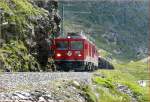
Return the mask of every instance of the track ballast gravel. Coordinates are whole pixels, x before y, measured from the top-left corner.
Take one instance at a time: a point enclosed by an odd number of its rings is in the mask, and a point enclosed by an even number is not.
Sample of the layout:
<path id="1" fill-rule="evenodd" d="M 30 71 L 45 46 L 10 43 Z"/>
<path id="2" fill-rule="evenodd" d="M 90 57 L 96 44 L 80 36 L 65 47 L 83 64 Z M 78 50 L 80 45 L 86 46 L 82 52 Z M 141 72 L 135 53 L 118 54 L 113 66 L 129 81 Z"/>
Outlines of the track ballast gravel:
<path id="1" fill-rule="evenodd" d="M 10 88 L 15 87 L 19 85 L 25 85 L 37 83 L 44 83 L 57 80 L 64 80 L 62 79 L 66 80 L 66 79 L 70 80 L 74 80 L 74 79 L 82 81 L 87 81 L 85 82 L 90 83 L 91 79 L 91 76 L 92 74 L 88 72 L 17 72 L 15 73 L 1 73 L 0 76 L 0 85 L 1 87 Z"/>

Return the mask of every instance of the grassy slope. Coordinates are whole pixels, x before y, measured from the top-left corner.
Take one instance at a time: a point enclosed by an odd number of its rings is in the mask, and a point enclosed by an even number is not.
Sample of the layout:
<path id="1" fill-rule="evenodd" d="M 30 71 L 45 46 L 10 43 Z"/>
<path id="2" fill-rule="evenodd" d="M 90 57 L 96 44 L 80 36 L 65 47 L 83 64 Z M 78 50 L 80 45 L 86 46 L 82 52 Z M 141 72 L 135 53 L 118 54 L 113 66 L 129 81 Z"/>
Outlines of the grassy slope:
<path id="1" fill-rule="evenodd" d="M 115 84 L 119 83 L 119 84 L 127 86 L 132 90 L 133 94 L 138 101 L 139 102 L 149 102 L 149 86 L 144 87 L 138 86 L 140 85 L 136 82 L 139 80 L 149 80 L 149 74 L 148 65 L 147 61 L 140 60 L 138 61 L 132 61 L 128 62 L 124 61 L 124 62 L 114 59 L 110 62 L 114 65 L 115 69 L 116 70 L 99 70 L 94 73 L 98 73 L 102 76 L 104 76 L 104 78 L 99 77 L 97 76 L 93 76 L 93 83 L 97 85 L 97 88 L 98 92 L 96 92 L 100 95 L 99 98 L 99 102 L 130 102 L 130 97 L 127 95 L 119 93 L 118 92 L 116 89 L 116 85 Z M 106 52 L 108 51 L 102 50 L 101 53 L 102 57 L 108 58 L 113 54 Z"/>
<path id="2" fill-rule="evenodd" d="M 128 95 L 120 93 L 116 88 L 116 84 L 120 84 L 123 85 L 128 86 L 129 89 L 132 90 L 134 96 L 138 101 L 139 102 L 149 102 L 149 86 L 144 87 L 138 86 L 140 85 L 136 82 L 139 80 L 149 80 L 149 75 L 148 64 L 146 60 L 132 61 L 123 61 L 123 62 L 113 58 L 111 53 L 106 51 L 107 50 L 100 50 L 100 55 L 105 58 L 108 59 L 108 58 L 112 58 L 111 63 L 114 65 L 115 69 L 116 70 L 99 70 L 94 73 L 96 73 L 96 77 L 94 74 L 93 79 L 93 84 L 96 85 L 96 89 L 97 91 L 92 90 L 92 89 L 88 91 L 89 94 L 93 93 L 95 94 L 90 96 L 93 101 L 91 102 L 130 102 L 130 98 Z M 97 99 L 96 96 L 96 92 L 98 95 Z M 89 89 L 94 86 L 88 86 L 90 87 Z M 97 76 L 98 73 L 101 76 Z M 105 77 L 102 77 L 103 76 Z M 98 101 L 95 101 L 96 100 Z"/>
<path id="3" fill-rule="evenodd" d="M 100 70 L 95 73 L 99 73 L 105 76 L 107 78 L 94 77 L 94 81 L 99 84 L 101 85 L 106 84 L 106 86 L 110 84 L 114 86 L 112 87 L 116 87 L 112 84 L 116 83 L 120 83 L 120 84 L 128 86 L 133 92 L 135 96 L 138 100 L 140 102 L 146 102 L 150 101 L 149 98 L 149 86 L 144 87 L 138 86 L 140 85 L 136 82 L 139 80 L 149 80 L 149 76 L 148 63 L 147 64 L 148 59 L 146 57 L 144 60 L 134 61 L 126 61 L 124 60 L 123 62 L 116 59 L 112 59 L 111 62 L 114 65 L 115 69 L 116 70 Z M 106 102 L 108 101 L 111 102 L 117 102 L 117 101 L 114 100 L 119 100 L 118 102 L 120 102 L 125 101 L 119 99 L 120 95 L 116 95 L 119 97 L 114 98 L 112 94 L 108 93 L 107 94 L 105 90 L 104 92 L 103 92 L 105 96 L 103 97 Z M 112 54 L 104 50 L 101 50 L 101 56 L 105 58 L 109 58 L 112 57 Z M 107 95 L 111 96 L 109 97 L 111 98 L 106 98 Z M 110 87 L 109 90 L 112 90 Z M 129 102 L 130 101 L 126 101 L 124 102 Z"/>
<path id="4" fill-rule="evenodd" d="M 149 88 L 148 84 L 146 87 L 142 87 L 136 82 L 139 80 L 147 80 L 149 79 L 147 63 L 139 61 L 137 62 L 124 63 L 113 61 L 112 62 L 116 69 L 114 70 L 97 70 L 93 76 L 93 83 L 95 90 L 91 89 L 94 87 L 92 85 L 88 87 L 87 88 L 85 91 L 88 95 L 89 93 L 89 99 L 93 101 L 88 101 L 91 102 L 131 102 L 131 97 L 129 97 L 129 95 L 119 92 L 117 88 L 117 84 L 123 85 L 126 86 L 132 91 L 134 99 L 135 98 L 138 102 L 149 102 Z"/>
<path id="5" fill-rule="evenodd" d="M 25 32 L 27 27 L 28 27 L 30 23 L 31 25 L 35 23 L 31 22 L 29 22 L 28 17 L 33 16 L 43 15 L 43 11 L 41 9 L 34 7 L 26 0 L 10 0 L 10 2 L 9 2 L 5 0 L 1 0 L 0 3 L 0 7 L 6 12 L 12 15 L 10 16 L 5 16 L 4 14 L 5 20 L 6 22 L 10 23 L 14 23 L 16 24 L 15 31 L 15 35 L 9 39 L 6 39 L 7 43 L 8 44 L 4 44 L 0 49 L 0 61 L 5 65 L 4 67 L 11 69 L 9 70 L 18 71 L 29 71 L 29 69 L 34 70 L 38 69 L 38 65 L 39 66 L 35 59 L 35 58 L 30 55 L 28 50 L 27 49 L 23 40 L 30 35 Z M 23 41 L 20 41 L 21 39 Z M 33 69 L 30 68 L 32 67 Z M 0 70 L 2 69 L 1 67 Z M 19 38 L 20 40 L 18 40 Z"/>
<path id="6" fill-rule="evenodd" d="M 105 78 L 95 77 L 94 78 L 94 82 L 96 82 L 98 84 L 103 86 L 104 84 L 104 87 L 110 86 L 112 87 L 109 87 L 109 90 L 112 90 L 113 87 L 115 87 L 114 83 L 120 83 L 120 84 L 128 86 L 132 91 L 135 96 L 138 100 L 140 102 L 148 102 L 149 96 L 149 89 L 148 91 L 149 87 L 148 86 L 146 87 L 142 87 L 138 85 L 137 81 L 140 80 L 148 80 L 149 78 L 148 73 L 147 64 L 142 62 L 131 62 L 133 63 L 123 64 L 116 64 L 115 62 L 115 68 L 117 69 L 113 70 L 100 70 L 96 73 L 99 73 L 105 76 Z M 116 99 L 118 99 L 118 97 L 117 97 L 112 100 L 111 97 L 109 98 L 111 99 L 107 98 L 107 100 L 110 100 L 114 101 Z M 111 94 L 112 96 L 113 98 L 113 94 Z M 121 96 L 119 95 L 118 95 L 119 97 Z M 121 102 L 124 100 L 120 101 Z M 108 101 L 110 102 L 112 101 Z M 129 102 L 128 100 L 127 102 Z"/>

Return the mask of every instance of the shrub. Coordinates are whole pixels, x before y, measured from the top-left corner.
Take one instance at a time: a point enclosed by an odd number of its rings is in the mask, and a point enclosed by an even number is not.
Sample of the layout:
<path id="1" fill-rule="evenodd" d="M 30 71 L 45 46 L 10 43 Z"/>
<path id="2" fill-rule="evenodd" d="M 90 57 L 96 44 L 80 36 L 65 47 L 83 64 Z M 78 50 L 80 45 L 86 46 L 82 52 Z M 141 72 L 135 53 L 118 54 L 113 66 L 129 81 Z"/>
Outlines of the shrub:
<path id="1" fill-rule="evenodd" d="M 28 50 L 27 49 L 22 41 L 15 41 L 11 40 L 9 43 L 5 44 L 4 43 L 1 49 L 0 47 L 0 62 L 1 62 L 3 66 L 2 65 L 1 69 L 9 71 L 35 71 L 39 70 L 39 65 L 33 56 L 29 54 Z"/>

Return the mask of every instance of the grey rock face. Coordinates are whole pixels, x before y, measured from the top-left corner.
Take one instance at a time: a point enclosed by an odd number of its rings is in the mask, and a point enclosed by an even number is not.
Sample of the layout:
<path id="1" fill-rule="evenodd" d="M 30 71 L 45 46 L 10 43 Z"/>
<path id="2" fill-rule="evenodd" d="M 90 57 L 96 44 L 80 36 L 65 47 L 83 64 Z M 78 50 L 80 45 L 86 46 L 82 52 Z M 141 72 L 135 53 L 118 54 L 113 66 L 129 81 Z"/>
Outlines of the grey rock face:
<path id="1" fill-rule="evenodd" d="M 47 64 L 48 54 L 48 43 L 47 41 L 48 37 L 48 33 L 51 29 L 51 33 L 55 34 L 55 36 L 59 36 L 58 35 L 60 32 L 60 27 L 59 29 L 60 21 L 60 15 L 59 17 L 57 9 L 58 7 L 57 1 L 50 0 L 46 1 L 41 0 L 38 1 L 34 0 L 36 1 L 32 2 L 33 3 L 37 6 L 43 9 L 43 11 L 45 11 L 45 15 L 40 17 L 41 16 L 37 17 L 30 17 L 31 21 L 36 22 L 38 25 L 34 27 L 35 38 L 34 36 L 33 38 L 34 40 L 32 44 L 33 47 L 31 49 L 31 53 L 37 53 L 37 56 L 35 56 L 39 59 L 38 60 L 42 66 L 45 66 Z M 48 12 L 46 12 L 47 9 Z M 44 10 L 45 8 L 46 10 Z"/>
<path id="2" fill-rule="evenodd" d="M 48 44 L 47 39 L 49 39 L 48 32 L 55 34 L 55 36 L 59 36 L 60 28 L 59 29 L 60 23 L 60 17 L 58 14 L 58 10 L 57 12 L 58 5 L 57 1 L 49 0 L 29 0 L 29 4 L 30 2 L 32 4 L 34 9 L 35 9 L 40 13 L 38 14 L 34 14 L 36 12 L 32 12 L 33 14 L 29 14 L 24 11 L 21 12 L 18 10 L 15 11 L 15 7 L 16 7 L 15 3 L 10 0 L 8 0 L 4 2 L 6 2 L 11 10 L 7 10 L 7 11 L 0 7 L 0 33 L 0 46 L 6 42 L 10 41 L 12 39 L 18 39 L 23 41 L 28 49 L 30 54 L 34 56 L 38 61 L 42 67 L 45 67 L 47 63 L 48 55 Z M 13 16 L 16 16 L 18 13 L 22 19 L 23 17 L 23 20 L 17 20 L 21 18 L 15 18 L 15 20 L 11 20 L 9 19 Z"/>

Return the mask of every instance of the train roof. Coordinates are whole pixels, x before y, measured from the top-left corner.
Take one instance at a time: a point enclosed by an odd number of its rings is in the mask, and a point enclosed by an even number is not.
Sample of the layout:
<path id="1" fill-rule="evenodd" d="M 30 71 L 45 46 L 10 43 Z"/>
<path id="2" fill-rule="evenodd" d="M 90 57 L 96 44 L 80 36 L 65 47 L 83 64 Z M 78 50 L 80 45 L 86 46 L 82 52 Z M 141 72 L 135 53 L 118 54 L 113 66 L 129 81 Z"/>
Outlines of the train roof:
<path id="1" fill-rule="evenodd" d="M 59 37 L 54 39 L 65 39 L 63 40 L 68 39 L 84 39 L 88 41 L 92 44 L 95 45 L 94 42 L 95 44 L 95 40 L 89 36 L 82 33 L 77 33 L 79 32 L 74 33 L 76 32 L 70 32 L 72 33 L 68 33 L 66 37 Z"/>

